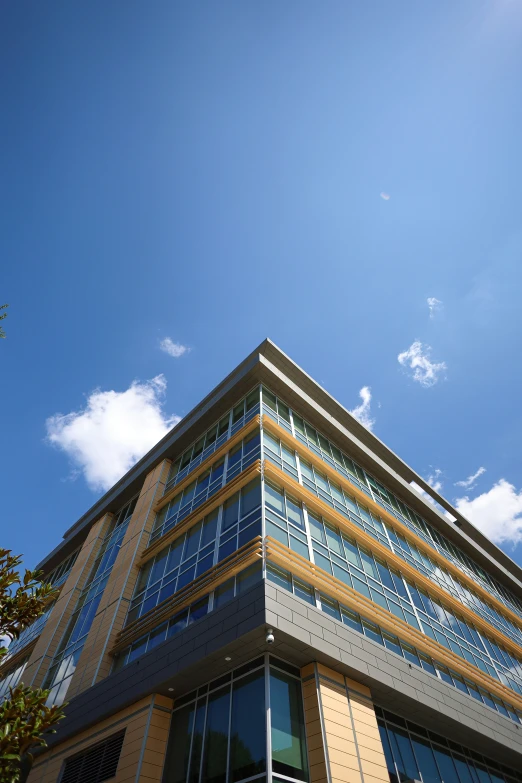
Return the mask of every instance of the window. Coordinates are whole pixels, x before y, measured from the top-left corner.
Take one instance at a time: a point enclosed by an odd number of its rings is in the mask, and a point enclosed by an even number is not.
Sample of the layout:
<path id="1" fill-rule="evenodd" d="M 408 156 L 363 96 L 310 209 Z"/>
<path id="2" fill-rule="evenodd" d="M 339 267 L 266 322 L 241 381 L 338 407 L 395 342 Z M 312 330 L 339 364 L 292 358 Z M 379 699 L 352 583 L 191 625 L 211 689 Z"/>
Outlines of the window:
<path id="1" fill-rule="evenodd" d="M 307 763 L 301 690 L 299 681 L 278 670 L 272 668 L 270 674 L 271 739 L 272 749 L 272 765 L 274 773 L 278 773 L 299 780 L 307 781 Z"/>
<path id="2" fill-rule="evenodd" d="M 262 578 L 262 571 L 261 562 L 256 562 L 219 586 L 215 590 L 184 609 L 175 613 L 169 620 L 161 623 L 118 654 L 112 671 L 117 671 L 126 665 L 186 628 L 188 626 L 205 616 L 209 612 L 219 608 L 234 597 L 242 594 Z"/>
<path id="3" fill-rule="evenodd" d="M 46 704 L 49 706 L 62 704 L 71 681 L 88 634 L 97 611 L 101 598 L 120 548 L 129 522 L 135 507 L 137 497 L 119 511 L 103 541 L 97 558 L 88 580 L 79 598 L 74 612 L 65 632 L 44 682 L 44 687 L 51 689 Z"/>
<path id="4" fill-rule="evenodd" d="M 174 461 L 169 472 L 165 489 L 165 493 L 179 483 L 194 470 L 234 434 L 256 415 L 260 409 L 260 398 L 259 387 L 256 387 L 239 403 L 208 430 L 179 457 Z"/>
<path id="5" fill-rule="evenodd" d="M 0 681 L 0 700 L 6 698 L 9 692 L 9 688 L 13 688 L 17 685 L 21 678 L 30 657 L 28 657 L 13 668 L 7 671 L 7 672 Z"/>
<path id="6" fill-rule="evenodd" d="M 308 779 L 301 686 L 298 670 L 283 661 L 264 655 L 211 682 L 179 700 L 180 708 L 174 710 L 165 765 L 164 780 L 174 783 L 236 783 L 248 780 L 264 781 L 269 762 L 274 775 L 281 774 L 299 783 Z M 267 758 L 267 728 L 271 738 L 272 758 Z"/>
<path id="7" fill-rule="evenodd" d="M 182 490 L 160 510 L 156 517 L 150 539 L 151 543 L 161 537 L 169 530 L 177 525 L 190 514 L 210 498 L 228 482 L 252 464 L 260 455 L 260 434 L 257 430 L 232 449 L 227 455 L 219 460 Z"/>

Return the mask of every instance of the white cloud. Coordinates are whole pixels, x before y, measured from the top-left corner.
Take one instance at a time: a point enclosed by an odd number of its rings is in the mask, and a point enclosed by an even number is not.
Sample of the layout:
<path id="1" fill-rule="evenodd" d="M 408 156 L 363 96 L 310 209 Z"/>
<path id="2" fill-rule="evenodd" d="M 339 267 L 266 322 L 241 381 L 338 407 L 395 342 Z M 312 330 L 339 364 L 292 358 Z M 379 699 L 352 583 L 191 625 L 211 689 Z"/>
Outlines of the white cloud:
<path id="1" fill-rule="evenodd" d="M 182 356 L 186 353 L 190 352 L 190 348 L 187 346 L 180 343 L 175 342 L 169 337 L 165 337 L 160 343 L 160 349 L 169 355 L 174 358 L 178 358 Z"/>
<path id="2" fill-rule="evenodd" d="M 389 194 L 385 192 L 381 192 L 380 195 L 380 196 L 383 200 L 388 201 L 390 198 L 390 194 Z"/>
<path id="3" fill-rule="evenodd" d="M 432 386 L 439 380 L 439 374 L 448 368 L 444 362 L 432 362 L 430 359 L 431 346 L 424 345 L 416 339 L 407 350 L 399 354 L 397 358 L 400 364 L 413 370 L 412 378 L 426 388 Z"/>
<path id="4" fill-rule="evenodd" d="M 372 430 L 376 420 L 372 418 L 370 409 L 372 397 L 370 387 L 364 385 L 359 392 L 359 396 L 362 400 L 361 404 L 350 411 L 351 414 L 364 426 L 370 430 Z"/>
<path id="5" fill-rule="evenodd" d="M 455 486 L 459 486 L 468 489 L 473 489 L 475 485 L 476 480 L 482 475 L 486 472 L 486 468 L 482 467 L 478 467 L 480 468 L 474 474 L 469 476 L 467 479 L 455 482 Z"/>
<path id="6" fill-rule="evenodd" d="M 441 493 L 443 486 L 442 482 L 440 478 L 442 475 L 442 471 L 439 469 L 434 469 L 433 473 L 428 476 L 427 482 L 436 492 Z"/>
<path id="7" fill-rule="evenodd" d="M 410 485 L 418 491 L 423 497 L 423 498 L 449 519 L 455 521 L 455 517 L 445 510 L 445 508 L 436 501 L 429 491 L 425 490 L 413 480 Z M 441 469 L 435 468 L 426 479 L 426 480 L 430 487 L 437 493 L 441 494 L 443 488 L 443 484 L 442 480 L 443 472 Z"/>
<path id="8" fill-rule="evenodd" d="M 442 301 L 434 297 L 428 297 L 427 302 L 429 309 L 429 315 L 430 319 L 434 319 L 437 313 L 443 309 L 443 305 Z"/>
<path id="9" fill-rule="evenodd" d="M 167 416 L 163 411 L 163 400 L 167 384 L 163 374 L 144 382 L 134 381 L 127 390 L 120 392 L 95 390 L 88 396 L 85 408 L 68 414 L 55 414 L 46 420 L 47 441 L 62 450 L 70 457 L 75 474 L 82 473 L 89 487 L 94 491 L 107 490 L 119 479 L 181 419 L 177 416 Z"/>
<path id="10" fill-rule="evenodd" d="M 522 491 L 518 492 L 515 487 L 505 479 L 501 478 L 490 490 L 479 495 L 471 500 L 466 496 L 459 498 L 455 501 L 456 508 L 489 538 L 497 544 L 507 543 L 515 545 L 522 541 Z"/>

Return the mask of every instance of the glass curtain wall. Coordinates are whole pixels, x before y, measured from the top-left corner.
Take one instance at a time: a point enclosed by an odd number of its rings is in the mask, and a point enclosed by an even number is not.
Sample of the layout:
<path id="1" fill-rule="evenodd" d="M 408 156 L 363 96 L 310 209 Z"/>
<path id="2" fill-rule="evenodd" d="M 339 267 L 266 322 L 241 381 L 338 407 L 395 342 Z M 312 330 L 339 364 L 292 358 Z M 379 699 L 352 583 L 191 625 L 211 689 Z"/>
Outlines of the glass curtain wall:
<path id="1" fill-rule="evenodd" d="M 264 655 L 189 694 L 176 702 L 180 706 L 174 710 L 163 779 L 163 783 L 238 783 L 252 780 L 259 781 L 274 780 L 304 782 L 308 781 L 308 775 L 303 706 L 299 670 L 272 656 Z"/>
<path id="2" fill-rule="evenodd" d="M 28 657 L 8 671 L 0 682 L 0 700 L 6 699 L 9 695 L 9 688 L 14 688 L 21 679 L 24 671 L 30 657 Z"/>
<path id="3" fill-rule="evenodd" d="M 522 618 L 522 602 L 509 590 L 500 583 L 454 544 L 404 503 L 366 471 L 345 454 L 269 390 L 263 386 L 262 391 L 262 413 L 274 420 L 337 472 L 403 523 L 431 547 L 448 559 L 483 587 L 494 592 L 497 598 Z M 310 465 L 310 487 L 314 492 L 317 485 L 319 495 L 332 505 L 332 492 L 328 486 L 329 480 L 324 476 L 317 479 Z"/>
<path id="4" fill-rule="evenodd" d="M 461 745 L 376 706 L 380 734 L 391 783 L 402 783 L 415 780 L 425 783 L 514 783 L 522 780 L 522 773 L 492 760 Z"/>
<path id="5" fill-rule="evenodd" d="M 100 548 L 100 552 L 87 582 L 81 594 L 70 622 L 60 644 L 56 655 L 44 681 L 44 688 L 50 688 L 47 706 L 62 704 L 74 673 L 105 588 L 136 504 L 136 497 L 117 514 Z"/>

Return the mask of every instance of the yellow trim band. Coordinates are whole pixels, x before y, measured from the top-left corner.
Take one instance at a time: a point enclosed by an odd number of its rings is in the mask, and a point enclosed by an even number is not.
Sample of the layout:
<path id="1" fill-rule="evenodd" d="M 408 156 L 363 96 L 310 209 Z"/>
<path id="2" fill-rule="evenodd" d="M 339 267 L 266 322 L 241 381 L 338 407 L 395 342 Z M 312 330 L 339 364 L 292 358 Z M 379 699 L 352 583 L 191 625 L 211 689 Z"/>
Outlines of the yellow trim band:
<path id="1" fill-rule="evenodd" d="M 205 472 L 213 464 L 218 460 L 253 430 L 260 426 L 260 416 L 257 415 L 219 448 L 205 459 L 197 468 L 186 476 L 185 479 L 177 484 L 161 497 L 154 506 L 153 510 L 157 512 L 186 487 L 194 481 Z"/>
<path id="2" fill-rule="evenodd" d="M 336 511 L 306 488 L 301 485 L 278 468 L 265 460 L 264 473 L 265 477 L 282 486 L 290 493 L 306 503 L 307 507 L 314 511 L 361 543 L 382 559 L 393 565 L 397 570 L 406 575 L 417 584 L 421 585 L 427 592 L 433 594 L 444 604 L 448 605 L 452 611 L 462 615 L 479 628 L 511 650 L 518 660 L 520 656 L 520 650 L 514 642 L 446 591 L 359 527 L 353 522 Z"/>
<path id="3" fill-rule="evenodd" d="M 522 711 L 522 699 L 514 692 L 443 646 L 382 608 L 367 598 L 324 571 L 271 537 L 266 537 L 267 559 L 323 592 L 331 596 L 355 611 L 374 621 L 385 630 L 404 639 L 409 641 L 421 651 L 433 657 L 439 662 L 447 665 L 460 674 L 516 707 Z"/>
<path id="4" fill-rule="evenodd" d="M 109 653 L 113 655 L 162 622 L 183 609 L 262 557 L 262 538 L 258 536 L 217 564 L 171 597 L 152 609 L 119 632 L 116 642 Z"/>
<path id="5" fill-rule="evenodd" d="M 381 517 L 392 526 L 398 529 L 405 538 L 410 541 L 433 561 L 450 572 L 480 596 L 487 603 L 491 603 L 499 613 L 504 615 L 522 631 L 520 617 L 484 588 L 475 582 L 455 565 L 443 557 L 433 548 L 427 549 L 426 543 L 403 523 L 387 511 L 340 474 L 272 420 L 265 416 L 263 420 L 263 427 L 281 440 L 290 448 L 302 456 L 344 489 L 377 515 Z"/>
<path id="6" fill-rule="evenodd" d="M 177 538 L 189 528 L 201 520 L 213 510 L 261 473 L 261 461 L 257 460 L 253 464 L 227 484 L 226 484 L 215 494 L 208 500 L 196 509 L 181 522 L 151 544 L 147 548 L 143 553 L 139 563 L 140 567 L 153 557 L 167 545 Z"/>

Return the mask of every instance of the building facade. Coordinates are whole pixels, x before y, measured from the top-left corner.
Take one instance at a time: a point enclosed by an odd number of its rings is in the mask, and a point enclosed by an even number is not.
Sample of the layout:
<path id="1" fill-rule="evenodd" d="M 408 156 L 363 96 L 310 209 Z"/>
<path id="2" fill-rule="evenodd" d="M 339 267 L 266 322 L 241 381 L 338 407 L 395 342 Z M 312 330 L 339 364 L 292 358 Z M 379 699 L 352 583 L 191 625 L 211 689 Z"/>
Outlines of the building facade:
<path id="1" fill-rule="evenodd" d="M 153 783 L 407 783 L 515 783 L 522 780 L 522 571 L 272 343 L 267 339 L 77 522 L 39 566 L 61 591 L 53 604 L 13 645 L 0 672 L 0 696 L 17 681 L 50 689 L 49 704 L 66 704 L 66 717 L 29 773 L 29 783 Z"/>

